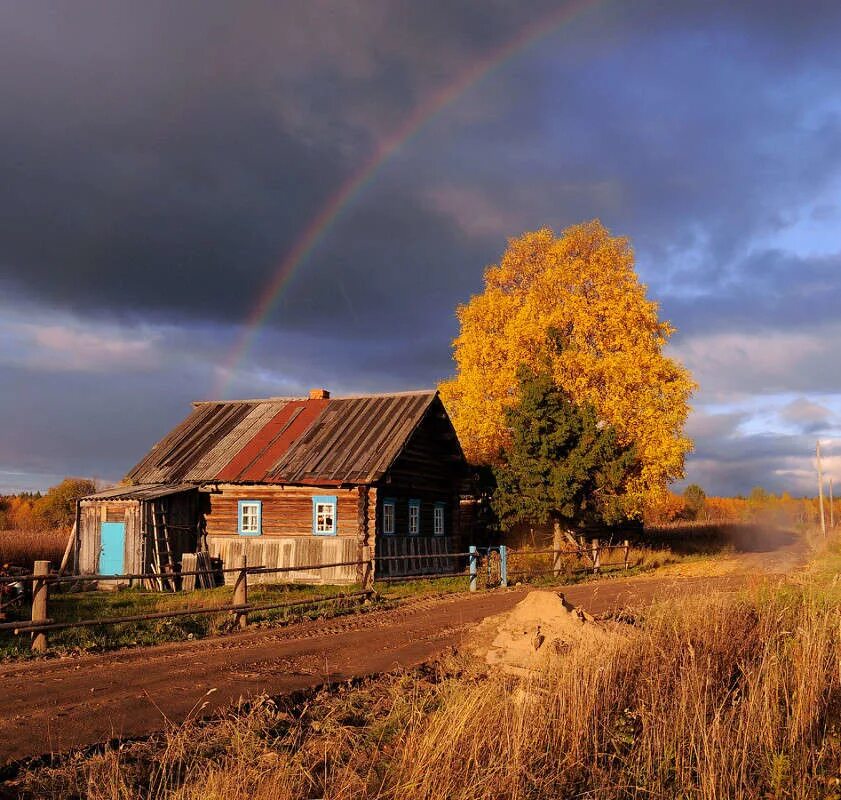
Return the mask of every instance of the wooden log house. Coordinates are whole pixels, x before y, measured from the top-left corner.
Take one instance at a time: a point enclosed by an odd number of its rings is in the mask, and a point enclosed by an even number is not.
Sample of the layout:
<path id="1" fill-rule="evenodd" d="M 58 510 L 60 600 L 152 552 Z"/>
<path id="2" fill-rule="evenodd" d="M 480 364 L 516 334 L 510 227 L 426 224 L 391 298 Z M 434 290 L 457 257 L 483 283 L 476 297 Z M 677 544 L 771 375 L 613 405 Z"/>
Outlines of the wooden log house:
<path id="1" fill-rule="evenodd" d="M 319 569 L 313 565 L 360 560 L 365 546 L 374 554 L 430 556 L 461 551 L 460 492 L 468 470 L 454 428 L 436 391 L 331 398 L 325 389 L 312 390 L 309 397 L 194 403 L 192 413 L 160 442 L 126 475 L 125 485 L 81 499 L 79 506 L 78 568 L 83 574 L 177 570 L 184 554 L 205 551 L 230 567 L 245 552 L 249 565 L 271 567 L 309 567 L 294 572 L 254 577 L 268 582 L 351 583 L 359 579 L 356 565 Z M 454 571 L 456 559 L 420 559 L 378 562 L 374 570 L 377 577 Z"/>

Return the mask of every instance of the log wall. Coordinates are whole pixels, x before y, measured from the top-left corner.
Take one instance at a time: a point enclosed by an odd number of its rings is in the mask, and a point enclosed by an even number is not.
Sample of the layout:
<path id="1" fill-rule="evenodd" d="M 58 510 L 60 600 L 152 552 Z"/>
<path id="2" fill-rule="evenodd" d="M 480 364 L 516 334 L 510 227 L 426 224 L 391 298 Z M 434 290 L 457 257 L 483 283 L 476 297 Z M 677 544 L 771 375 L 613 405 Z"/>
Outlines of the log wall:
<path id="1" fill-rule="evenodd" d="M 219 491 L 204 496 L 204 517 L 209 551 L 214 558 L 220 558 L 226 568 L 234 565 L 241 554 L 245 553 L 249 566 L 284 567 L 361 560 L 363 545 L 370 544 L 373 550 L 377 508 L 377 490 L 369 487 L 345 488 L 221 485 Z M 314 570 L 250 576 L 248 582 L 283 583 L 345 584 L 357 582 L 360 573 L 355 565 Z M 333 495 L 337 497 L 337 535 L 313 535 L 313 513 L 312 498 L 319 495 Z M 262 532 L 259 536 L 238 536 L 238 500 L 259 500 L 262 504 L 261 516 Z M 226 583 L 233 583 L 234 573 L 226 574 Z"/>
<path id="2" fill-rule="evenodd" d="M 313 536 L 313 516 L 312 497 L 319 495 L 335 495 L 337 499 L 337 536 L 356 537 L 358 524 L 358 494 L 355 488 L 349 489 L 260 485 L 247 486 L 230 484 L 219 486 L 219 490 L 204 495 L 204 517 L 207 536 L 238 535 L 238 500 L 257 500 L 262 502 L 262 536 Z"/>

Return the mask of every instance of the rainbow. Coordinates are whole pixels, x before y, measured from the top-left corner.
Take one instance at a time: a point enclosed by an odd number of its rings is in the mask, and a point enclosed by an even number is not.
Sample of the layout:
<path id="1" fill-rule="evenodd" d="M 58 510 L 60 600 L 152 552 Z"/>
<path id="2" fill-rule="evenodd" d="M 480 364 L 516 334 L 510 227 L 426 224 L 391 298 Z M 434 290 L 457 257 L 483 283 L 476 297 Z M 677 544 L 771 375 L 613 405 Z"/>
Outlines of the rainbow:
<path id="1" fill-rule="evenodd" d="M 550 35 L 560 27 L 570 23 L 587 10 L 601 4 L 605 0 L 574 0 L 524 28 L 513 38 L 472 64 L 452 83 L 433 95 L 415 109 L 402 125 L 383 141 L 375 152 L 328 199 L 300 234 L 273 274 L 245 322 L 243 330 L 221 368 L 213 396 L 222 398 L 238 365 L 245 356 L 287 282 L 333 226 L 342 213 L 372 180 L 383 166 L 426 125 L 453 102 L 483 79 L 524 50 Z"/>

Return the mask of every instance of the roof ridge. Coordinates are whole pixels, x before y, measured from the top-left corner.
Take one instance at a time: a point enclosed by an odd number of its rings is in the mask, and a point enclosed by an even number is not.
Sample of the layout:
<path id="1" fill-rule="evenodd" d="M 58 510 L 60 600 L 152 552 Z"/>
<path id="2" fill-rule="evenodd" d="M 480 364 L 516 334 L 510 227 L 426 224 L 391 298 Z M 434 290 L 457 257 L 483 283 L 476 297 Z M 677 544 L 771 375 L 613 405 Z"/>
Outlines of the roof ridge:
<path id="1" fill-rule="evenodd" d="M 216 405 L 240 403 L 254 404 L 268 402 L 292 402 L 312 399 L 306 396 L 276 396 L 274 397 L 222 400 L 200 400 L 191 402 L 193 406 L 208 405 Z M 330 400 L 343 400 L 372 398 L 432 395 L 439 393 L 436 388 L 422 389 L 393 392 L 350 394 L 346 395 L 331 395 Z"/>

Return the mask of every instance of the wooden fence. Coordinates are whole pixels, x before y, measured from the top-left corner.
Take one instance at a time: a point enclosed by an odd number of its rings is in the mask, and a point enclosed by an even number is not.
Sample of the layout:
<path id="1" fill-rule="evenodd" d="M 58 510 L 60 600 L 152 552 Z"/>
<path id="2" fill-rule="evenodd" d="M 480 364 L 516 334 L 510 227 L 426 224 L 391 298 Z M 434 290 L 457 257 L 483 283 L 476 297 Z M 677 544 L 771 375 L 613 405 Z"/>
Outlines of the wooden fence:
<path id="1" fill-rule="evenodd" d="M 469 591 L 477 590 L 477 574 L 480 563 L 493 551 L 502 556 L 502 569 L 495 585 L 506 587 L 510 579 L 520 576 L 539 577 L 550 575 L 554 577 L 585 571 L 597 574 L 612 567 L 629 568 L 629 541 L 619 545 L 604 545 L 596 538 L 586 547 L 517 552 L 501 547 L 457 553 L 447 552 L 372 556 L 370 548 L 363 548 L 362 560 L 278 567 L 248 566 L 245 553 L 238 556 L 238 566 L 221 569 L 183 569 L 178 573 L 182 579 L 215 576 L 221 572 L 234 587 L 231 604 L 189 608 L 124 616 L 64 621 L 49 619 L 48 586 L 81 582 L 156 579 L 172 576 L 159 573 L 138 573 L 122 575 L 94 575 L 74 576 L 50 573 L 48 561 L 36 561 L 32 574 L 13 577 L 0 577 L 0 583 L 28 582 L 32 584 L 31 620 L 0 623 L 0 631 L 32 635 L 32 650 L 38 653 L 47 652 L 49 632 L 67 629 L 120 624 L 207 614 L 232 613 L 237 627 L 244 628 L 248 623 L 248 614 L 278 609 L 319 605 L 339 600 L 366 599 L 376 594 L 373 586 L 375 565 L 378 573 L 387 574 L 376 579 L 385 583 L 410 580 L 445 578 L 461 575 L 469 578 Z M 267 577 L 291 572 L 314 571 L 320 574 L 343 567 L 353 567 L 359 577 L 360 590 L 302 600 L 256 604 L 248 601 L 249 582 L 264 582 Z M 507 556 L 551 556 L 551 568 L 544 570 L 506 571 Z M 419 562 L 410 575 L 389 576 L 389 565 L 398 561 L 398 569 L 407 568 L 411 558 Z M 573 556 L 589 562 L 578 570 L 563 569 L 563 558 Z M 467 564 L 468 572 L 455 573 L 434 568 L 439 562 L 450 568 L 459 563 Z M 615 551 L 623 551 L 621 560 L 605 561 L 603 557 Z M 434 570 L 422 574 L 421 569 Z"/>

